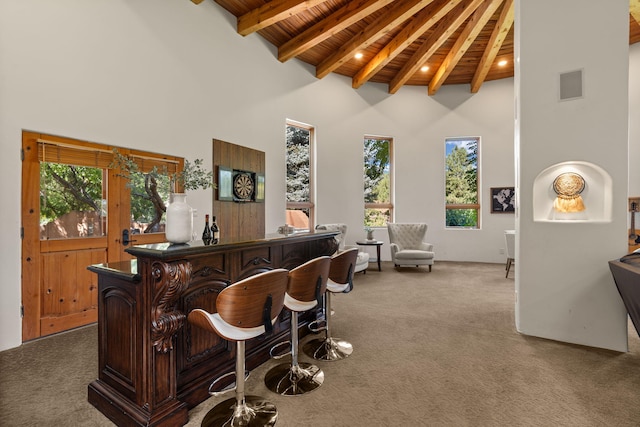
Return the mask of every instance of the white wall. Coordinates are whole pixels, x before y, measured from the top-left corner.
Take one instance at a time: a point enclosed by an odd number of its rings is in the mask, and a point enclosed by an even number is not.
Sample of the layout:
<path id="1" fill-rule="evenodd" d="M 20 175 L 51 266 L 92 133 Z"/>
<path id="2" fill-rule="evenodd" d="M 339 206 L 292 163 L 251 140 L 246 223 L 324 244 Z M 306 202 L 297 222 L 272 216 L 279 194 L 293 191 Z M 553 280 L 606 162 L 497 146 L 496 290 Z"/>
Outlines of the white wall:
<path id="1" fill-rule="evenodd" d="M 627 0 L 600 2 L 584 2 L 580 0 L 516 0 L 517 25 L 514 44 L 517 58 L 516 77 L 517 145 L 520 157 L 518 168 L 519 201 L 516 247 L 516 328 L 524 334 L 621 351 L 627 351 L 627 315 L 606 262 L 627 252 L 627 191 L 629 61 L 628 38 L 629 5 Z M 586 178 L 587 188 L 583 195 L 587 208 L 576 222 L 576 215 L 567 215 L 560 220 L 543 222 L 535 210 L 551 212 L 555 194 L 550 189 L 550 180 L 541 186 L 540 174 L 553 166 L 568 163 Z M 559 101 L 560 74 L 582 69 L 584 93 L 580 99 Z M 598 187 L 598 181 L 585 162 L 601 170 L 613 185 Z M 558 175 L 557 171 L 544 177 L 552 180 Z M 612 211 L 611 215 L 596 215 L 600 211 Z M 543 34 L 534 30 L 544 28 Z"/>
<path id="2" fill-rule="evenodd" d="M 347 222 L 349 244 L 363 236 L 362 177 L 362 138 L 365 133 L 392 136 L 396 142 L 396 221 L 428 221 L 428 239 L 436 245 L 437 259 L 504 263 L 502 230 L 514 228 L 514 216 L 488 213 L 489 187 L 514 185 L 513 146 L 513 79 L 485 83 L 477 94 L 470 94 L 468 86 L 445 86 L 433 97 L 427 96 L 425 87 L 405 87 L 391 96 L 382 85 L 369 83 L 354 91 L 348 78 L 332 75 L 318 81 L 311 67 L 295 59 L 284 64 L 276 60 L 276 49 L 256 34 L 241 38 L 235 31 L 235 19 L 213 2 L 131 0 L 0 1 L 0 139 L 3 155 L 0 159 L 0 177 L 5 184 L 6 197 L 0 223 L 0 268 L 3 272 L 0 306 L 0 350 L 16 346 L 21 343 L 20 296 L 20 138 L 22 129 L 194 158 L 203 157 L 210 165 L 212 137 L 267 152 L 266 227 L 271 232 L 284 222 L 284 122 L 288 117 L 317 127 L 318 195 L 318 222 Z M 444 231 L 444 137 L 481 135 L 482 231 Z M 211 200 L 206 191 L 189 194 L 189 201 L 202 215 L 210 210 Z M 635 69 L 640 61 L 640 50 L 634 49 Z M 386 240 L 386 231 L 378 230 L 375 237 Z M 635 115 L 638 111 L 638 90 L 635 86 Z M 385 244 L 382 259 L 390 258 Z M 640 130 L 635 128 L 635 142 Z"/>

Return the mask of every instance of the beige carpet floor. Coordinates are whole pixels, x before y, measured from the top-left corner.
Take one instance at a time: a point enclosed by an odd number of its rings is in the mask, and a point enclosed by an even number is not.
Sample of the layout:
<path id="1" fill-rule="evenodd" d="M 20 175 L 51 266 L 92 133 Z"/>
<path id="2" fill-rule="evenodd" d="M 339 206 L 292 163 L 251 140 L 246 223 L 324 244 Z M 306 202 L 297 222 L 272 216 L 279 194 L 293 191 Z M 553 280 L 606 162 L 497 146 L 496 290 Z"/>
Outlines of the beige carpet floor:
<path id="1" fill-rule="evenodd" d="M 263 382 L 264 373 L 277 362 L 269 361 L 253 371 L 247 383 L 249 393 L 268 397 L 279 407 L 279 427 L 317 426 L 640 426 L 640 339 L 630 323 L 629 334 L 630 352 L 619 353 L 524 336 L 514 330 L 514 279 L 504 279 L 504 265 L 492 264 L 437 262 L 430 274 L 426 269 L 393 269 L 390 263 L 383 263 L 383 271 L 369 270 L 366 275 L 357 274 L 353 293 L 334 296 L 334 334 L 351 342 L 355 350 L 351 358 L 335 362 L 317 362 L 325 372 L 325 382 L 318 390 L 303 396 L 290 397 L 276 395 L 267 390 Z M 111 426 L 110 422 L 87 402 L 87 386 L 97 375 L 97 333 L 95 325 L 37 341 L 0 353 L 0 426 Z M 189 427 L 198 425 L 208 410 L 228 396 L 209 399 L 190 411 Z M 303 354 L 300 361 L 311 361 Z"/>

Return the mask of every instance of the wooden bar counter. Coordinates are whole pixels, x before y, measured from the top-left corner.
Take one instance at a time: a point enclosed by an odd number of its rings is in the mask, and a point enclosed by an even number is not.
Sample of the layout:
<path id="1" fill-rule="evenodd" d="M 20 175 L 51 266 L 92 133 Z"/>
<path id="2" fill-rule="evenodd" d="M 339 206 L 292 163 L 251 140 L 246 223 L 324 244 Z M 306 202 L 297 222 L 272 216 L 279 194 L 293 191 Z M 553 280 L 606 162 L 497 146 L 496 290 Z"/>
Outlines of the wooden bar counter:
<path id="1" fill-rule="evenodd" d="M 206 247 L 201 241 L 182 245 L 159 244 L 135 246 L 126 250 L 137 258 L 127 262 L 93 265 L 87 268 L 98 274 L 99 294 L 98 307 L 99 377 L 88 386 L 88 401 L 119 426 L 178 426 L 188 422 L 188 410 L 208 398 L 208 385 L 217 377 L 234 369 L 235 345 L 189 324 L 185 318 L 192 309 L 202 308 L 210 312 L 216 312 L 215 300 L 219 292 L 232 283 L 252 275 L 274 268 L 293 268 L 315 257 L 334 253 L 337 248 L 334 232 L 307 232 L 287 236 L 276 234 L 267 236 L 263 239 L 224 241 Z M 246 343 L 247 369 L 252 369 L 269 359 L 268 349 L 274 344 L 287 338 L 289 331 L 289 313 L 284 311 L 269 338 L 257 338 Z M 314 312 L 300 319 L 301 328 L 314 318 Z"/>

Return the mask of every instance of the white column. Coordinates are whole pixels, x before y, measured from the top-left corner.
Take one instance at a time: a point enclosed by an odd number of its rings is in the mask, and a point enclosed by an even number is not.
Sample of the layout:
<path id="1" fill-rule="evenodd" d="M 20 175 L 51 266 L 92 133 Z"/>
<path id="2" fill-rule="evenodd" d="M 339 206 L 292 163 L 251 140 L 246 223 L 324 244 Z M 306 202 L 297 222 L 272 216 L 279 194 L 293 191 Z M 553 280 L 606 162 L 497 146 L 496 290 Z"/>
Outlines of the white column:
<path id="1" fill-rule="evenodd" d="M 516 0 L 515 37 L 515 99 L 516 108 L 515 141 L 518 208 L 516 215 L 516 327 L 520 333 L 566 342 L 627 352 L 627 315 L 608 268 L 608 261 L 624 255 L 627 250 L 628 132 L 629 0 Z M 581 195 L 586 209 L 578 213 L 558 213 L 553 208 L 553 179 L 566 170 L 578 171 L 585 179 L 585 189 Z M 582 85 L 574 78 L 582 76 Z M 568 99 L 561 100 L 561 90 Z M 561 75 L 567 78 L 561 85 Z"/>

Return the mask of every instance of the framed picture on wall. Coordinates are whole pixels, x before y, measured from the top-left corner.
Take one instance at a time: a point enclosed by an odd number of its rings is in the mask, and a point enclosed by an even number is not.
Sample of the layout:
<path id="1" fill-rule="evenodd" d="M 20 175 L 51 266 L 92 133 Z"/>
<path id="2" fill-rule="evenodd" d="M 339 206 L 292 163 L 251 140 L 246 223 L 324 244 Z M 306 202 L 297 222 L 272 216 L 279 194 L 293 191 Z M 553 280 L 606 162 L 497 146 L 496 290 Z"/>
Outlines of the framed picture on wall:
<path id="1" fill-rule="evenodd" d="M 262 174 L 258 173 L 257 175 L 256 173 L 256 186 L 255 201 L 258 202 L 264 202 L 265 194 L 265 178 L 264 174 Z"/>
<path id="2" fill-rule="evenodd" d="M 511 213 L 515 212 L 515 187 L 494 187 L 490 189 L 491 199 L 491 213 Z"/>
<path id="3" fill-rule="evenodd" d="M 218 200 L 223 201 L 233 201 L 233 169 L 221 166 L 218 166 L 218 185 L 217 183 Z"/>

